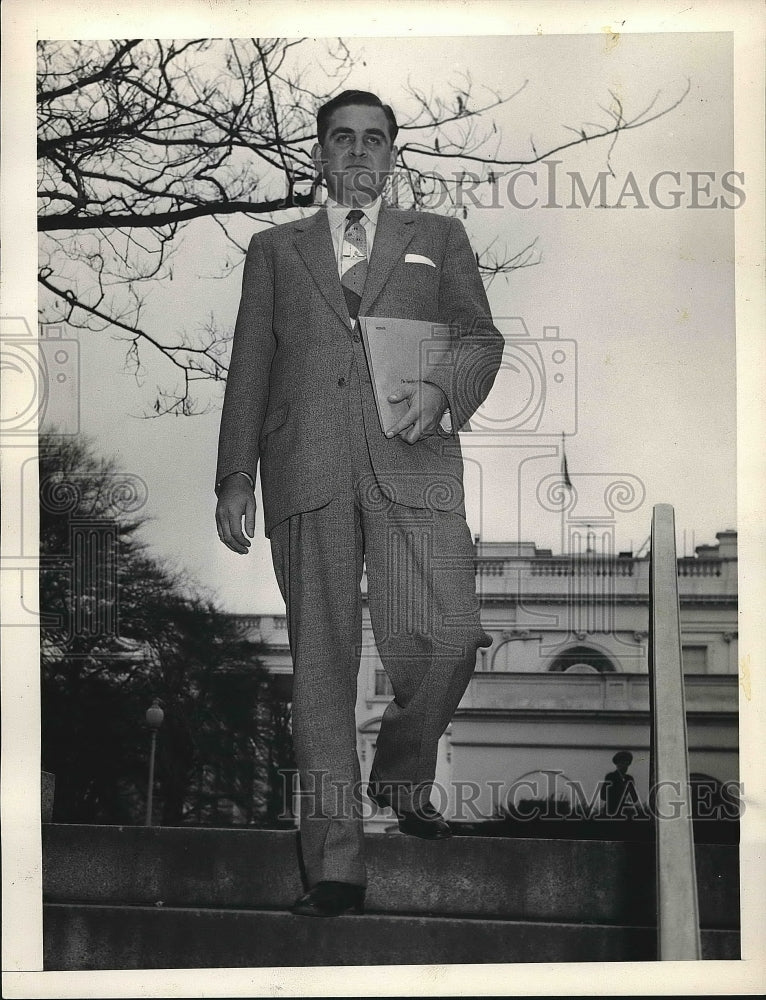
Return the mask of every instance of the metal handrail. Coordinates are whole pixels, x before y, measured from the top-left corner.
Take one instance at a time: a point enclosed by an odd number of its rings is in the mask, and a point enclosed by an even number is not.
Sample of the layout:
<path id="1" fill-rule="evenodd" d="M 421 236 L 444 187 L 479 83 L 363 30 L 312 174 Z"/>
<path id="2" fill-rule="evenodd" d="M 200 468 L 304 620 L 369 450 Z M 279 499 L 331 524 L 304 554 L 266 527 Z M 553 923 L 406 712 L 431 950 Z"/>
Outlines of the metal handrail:
<path id="1" fill-rule="evenodd" d="M 674 510 L 670 504 L 656 504 L 653 509 L 650 566 L 650 620 L 649 655 L 651 723 L 651 803 L 656 835 L 656 876 L 658 927 L 658 959 L 663 960 L 695 960 L 701 957 L 695 854 L 691 813 L 686 717 L 681 648 Z"/>

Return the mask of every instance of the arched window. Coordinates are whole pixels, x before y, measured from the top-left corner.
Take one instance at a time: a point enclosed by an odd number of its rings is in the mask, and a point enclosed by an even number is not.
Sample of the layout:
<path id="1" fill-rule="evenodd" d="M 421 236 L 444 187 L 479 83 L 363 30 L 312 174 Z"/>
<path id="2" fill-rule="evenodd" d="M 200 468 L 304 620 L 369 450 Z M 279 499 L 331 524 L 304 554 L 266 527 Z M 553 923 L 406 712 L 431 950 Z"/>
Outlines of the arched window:
<path id="1" fill-rule="evenodd" d="M 552 662 L 548 668 L 550 672 L 593 673 L 600 673 L 615 672 L 615 667 L 610 658 L 600 651 L 586 646 L 576 646 L 568 649 L 559 654 Z"/>

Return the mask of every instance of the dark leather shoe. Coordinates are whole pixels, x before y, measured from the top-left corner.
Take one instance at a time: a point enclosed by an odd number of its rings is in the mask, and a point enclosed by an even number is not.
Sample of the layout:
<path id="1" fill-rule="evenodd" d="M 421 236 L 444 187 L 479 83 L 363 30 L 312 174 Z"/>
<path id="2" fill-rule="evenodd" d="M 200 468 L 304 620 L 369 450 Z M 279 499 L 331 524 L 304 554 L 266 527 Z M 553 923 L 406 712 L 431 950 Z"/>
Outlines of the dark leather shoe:
<path id="1" fill-rule="evenodd" d="M 452 837 L 452 832 L 448 824 L 441 815 L 430 802 L 423 805 L 416 811 L 406 811 L 395 807 L 388 796 L 380 790 L 376 782 L 371 782 L 368 786 L 368 795 L 372 801 L 382 808 L 390 807 L 397 817 L 399 829 L 402 833 L 423 839 L 436 840 L 444 840 Z"/>
<path id="2" fill-rule="evenodd" d="M 357 884 L 335 881 L 323 881 L 318 883 L 310 890 L 296 901 L 291 908 L 292 914 L 325 917 L 338 916 L 348 912 L 362 914 L 364 907 L 365 887 Z"/>

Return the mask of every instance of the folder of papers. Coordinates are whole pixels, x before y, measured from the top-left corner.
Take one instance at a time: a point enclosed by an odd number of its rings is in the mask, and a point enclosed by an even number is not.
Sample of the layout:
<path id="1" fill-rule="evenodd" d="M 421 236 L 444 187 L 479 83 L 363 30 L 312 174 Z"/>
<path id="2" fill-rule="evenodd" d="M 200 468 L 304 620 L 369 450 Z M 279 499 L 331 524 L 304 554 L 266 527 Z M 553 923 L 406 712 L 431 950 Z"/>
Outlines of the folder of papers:
<path id="1" fill-rule="evenodd" d="M 407 410 L 409 405 L 407 401 L 392 403 L 387 400 L 389 395 L 402 389 L 407 382 L 428 381 L 428 370 L 451 363 L 454 346 L 448 325 L 413 320 L 379 317 L 360 316 L 359 321 L 372 381 L 381 428 L 384 433 L 394 425 Z"/>

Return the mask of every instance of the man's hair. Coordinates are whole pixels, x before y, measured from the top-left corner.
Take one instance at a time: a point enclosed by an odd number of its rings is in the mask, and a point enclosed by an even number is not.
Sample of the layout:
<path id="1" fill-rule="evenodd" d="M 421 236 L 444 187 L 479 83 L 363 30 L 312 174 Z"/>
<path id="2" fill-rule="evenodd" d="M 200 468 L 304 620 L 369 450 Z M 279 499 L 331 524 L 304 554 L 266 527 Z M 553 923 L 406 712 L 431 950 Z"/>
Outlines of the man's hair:
<path id="1" fill-rule="evenodd" d="M 317 128 L 317 139 L 320 145 L 324 145 L 331 116 L 335 110 L 346 106 L 359 105 L 379 108 L 383 110 L 387 121 L 390 141 L 393 146 L 398 130 L 398 125 L 393 110 L 389 105 L 385 104 L 374 93 L 357 90 L 346 90 L 330 100 L 319 108 L 316 116 Z"/>

